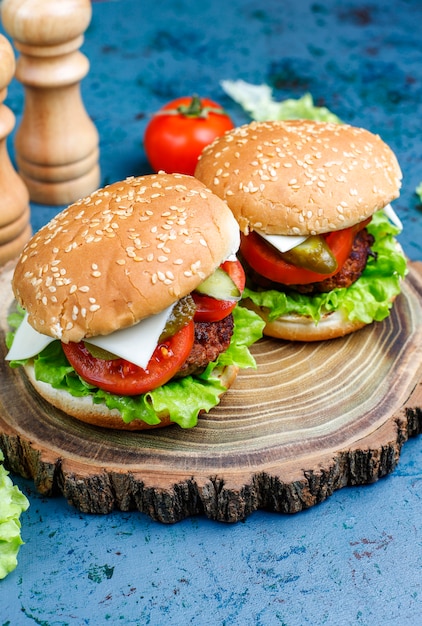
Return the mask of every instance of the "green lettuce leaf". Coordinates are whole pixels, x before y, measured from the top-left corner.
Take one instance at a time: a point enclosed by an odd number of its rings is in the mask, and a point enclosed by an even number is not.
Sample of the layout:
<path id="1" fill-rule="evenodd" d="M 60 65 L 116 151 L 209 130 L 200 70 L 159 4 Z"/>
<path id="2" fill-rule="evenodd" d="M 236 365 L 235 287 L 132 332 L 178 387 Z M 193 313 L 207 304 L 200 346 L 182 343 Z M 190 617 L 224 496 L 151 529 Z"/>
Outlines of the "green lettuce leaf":
<path id="1" fill-rule="evenodd" d="M 221 84 L 226 93 L 244 109 L 250 115 L 253 120 L 260 121 L 268 121 L 292 119 L 309 119 L 319 121 L 325 121 L 335 123 L 341 123 L 340 119 L 326 107 L 321 107 L 315 106 L 311 93 L 305 93 L 300 99 L 288 99 L 278 102 L 274 100 L 271 88 L 267 84 L 254 85 L 241 80 L 232 81 L 230 80 L 223 80 Z"/>
<path id="2" fill-rule="evenodd" d="M 366 229 L 376 238 L 372 249 L 376 256 L 369 258 L 365 269 L 360 278 L 348 288 L 335 289 L 330 292 L 311 296 L 294 292 L 286 293 L 275 290 L 256 291 L 246 287 L 242 298 L 249 298 L 258 306 L 265 307 L 268 311 L 269 321 L 274 320 L 283 315 L 294 314 L 311 317 L 317 324 L 322 315 L 341 309 L 345 312 L 348 319 L 353 320 L 358 320 L 368 323 L 375 321 L 381 321 L 389 315 L 393 299 L 400 293 L 402 280 L 407 272 L 406 259 L 394 236 L 400 232 L 398 228 L 390 222 L 383 211 L 378 211 Z"/>
<path id="3" fill-rule="evenodd" d="M 17 565 L 17 557 L 20 547 L 23 543 L 21 536 L 21 531 L 20 514 L 29 507 L 29 503 L 25 495 L 21 492 L 17 486 L 13 484 L 6 470 L 1 462 L 4 458 L 0 449 L 0 579 L 5 578 L 7 574 L 14 570 Z"/>
<path id="4" fill-rule="evenodd" d="M 82 380 L 67 361 L 59 341 L 52 342 L 33 360 L 36 379 L 51 384 L 54 388 L 64 390 L 76 397 L 91 396 L 94 403 L 99 404 L 104 403 L 109 409 L 118 408 L 124 422 L 128 423 L 136 419 L 140 419 L 150 425 L 158 424 L 162 413 L 169 413 L 172 421 L 184 428 L 194 427 L 197 423 L 197 418 L 200 411 L 208 411 L 219 403 L 221 395 L 226 389 L 218 379 L 218 372 L 225 366 L 234 365 L 240 368 L 256 367 L 255 361 L 248 348 L 262 336 L 264 324 L 259 316 L 243 307 L 238 306 L 233 310 L 234 328 L 229 348 L 199 376 L 189 376 L 185 378 L 170 381 L 162 387 L 138 396 L 121 396 L 109 393 L 91 385 Z M 9 366 L 16 367 L 26 363 L 21 361 L 11 361 Z M 12 321 L 16 329 L 16 318 Z M 24 314 L 20 312 L 21 320 Z"/>

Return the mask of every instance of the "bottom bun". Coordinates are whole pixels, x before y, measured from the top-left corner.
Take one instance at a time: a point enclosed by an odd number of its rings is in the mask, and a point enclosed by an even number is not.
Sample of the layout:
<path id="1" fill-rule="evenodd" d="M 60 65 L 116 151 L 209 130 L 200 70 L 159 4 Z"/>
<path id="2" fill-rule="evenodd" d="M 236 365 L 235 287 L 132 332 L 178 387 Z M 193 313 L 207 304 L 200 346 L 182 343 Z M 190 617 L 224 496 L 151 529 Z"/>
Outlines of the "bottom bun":
<path id="1" fill-rule="evenodd" d="M 49 404 L 80 421 L 93 425 L 116 430 L 129 430 L 136 431 L 160 428 L 175 424 L 170 419 L 169 415 L 165 413 L 159 416 L 161 420 L 159 424 L 151 425 L 136 419 L 128 423 L 123 422 L 120 412 L 116 409 L 110 409 L 104 404 L 93 404 L 91 396 L 75 397 L 65 390 L 55 389 L 49 384 L 36 379 L 33 364 L 26 364 L 24 369 L 29 381 L 41 397 L 45 399 Z M 230 365 L 218 371 L 214 369 L 214 374 L 227 389 L 234 383 L 239 370 L 238 366 Z"/>
<path id="2" fill-rule="evenodd" d="M 341 337 L 354 332 L 362 328 L 368 324 L 358 320 L 350 321 L 341 310 L 330 313 L 322 317 L 317 324 L 309 317 L 297 315 L 285 315 L 269 322 L 266 310 L 257 306 L 249 300 L 244 300 L 243 304 L 260 315 L 266 324 L 263 331 L 264 335 L 284 340 L 310 342 L 326 340 Z"/>

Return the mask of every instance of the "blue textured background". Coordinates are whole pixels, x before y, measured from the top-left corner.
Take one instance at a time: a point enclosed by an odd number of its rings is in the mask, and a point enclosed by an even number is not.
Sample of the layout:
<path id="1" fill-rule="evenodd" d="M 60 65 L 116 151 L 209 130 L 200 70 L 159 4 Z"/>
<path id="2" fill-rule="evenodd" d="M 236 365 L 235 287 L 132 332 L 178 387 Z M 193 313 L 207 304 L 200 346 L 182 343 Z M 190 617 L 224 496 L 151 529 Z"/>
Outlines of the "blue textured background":
<path id="1" fill-rule="evenodd" d="M 84 515 L 69 507 L 63 498 L 45 499 L 35 492 L 32 482 L 13 476 L 14 480 L 29 497 L 31 506 L 21 517 L 23 539 L 18 568 L 0 583 L 0 625 L 61 625 L 144 624 L 268 626 L 402 624 L 406 626 L 422 624 L 422 444 L 418 438 L 405 443 L 397 471 L 372 486 L 342 489 L 321 505 L 293 516 L 256 512 L 245 522 L 230 526 L 199 518 L 188 519 L 174 526 L 163 526 L 138 513 L 115 513 L 105 517 Z M 422 47 L 421 42 L 422 2 L 401 0 L 386 2 L 283 0 L 214 0 L 206 4 L 191 0 L 93 2 L 93 17 L 82 48 L 92 66 L 81 87 L 85 104 L 100 133 L 102 184 L 148 171 L 141 141 L 149 115 L 171 98 L 195 93 L 212 97 L 224 105 L 238 124 L 248 120 L 246 114 L 221 91 L 220 80 L 242 78 L 250 83 L 270 83 L 278 100 L 311 92 L 317 104 L 325 105 L 344 120 L 379 133 L 397 153 L 404 175 L 402 195 L 393 205 L 406 226 L 401 241 L 411 260 L 422 260 L 422 211 L 414 189 L 422 179 Z M 6 101 L 19 120 L 23 106 L 22 87 L 13 81 Z M 57 208 L 32 205 L 32 220 L 35 231 L 56 213 Z"/>

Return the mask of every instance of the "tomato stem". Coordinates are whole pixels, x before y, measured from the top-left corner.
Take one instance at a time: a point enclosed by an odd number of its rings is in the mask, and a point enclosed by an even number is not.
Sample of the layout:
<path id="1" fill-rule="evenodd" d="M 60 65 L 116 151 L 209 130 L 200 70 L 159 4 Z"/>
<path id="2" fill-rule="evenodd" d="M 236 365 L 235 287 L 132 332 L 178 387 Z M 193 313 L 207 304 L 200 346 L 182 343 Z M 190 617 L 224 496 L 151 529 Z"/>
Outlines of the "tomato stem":
<path id="1" fill-rule="evenodd" d="M 222 107 L 203 106 L 198 95 L 194 94 L 188 104 L 183 104 L 174 109 L 167 109 L 159 110 L 155 115 L 181 115 L 188 118 L 201 118 L 206 119 L 210 113 L 213 113 L 221 115 L 228 116 L 227 112 Z"/>

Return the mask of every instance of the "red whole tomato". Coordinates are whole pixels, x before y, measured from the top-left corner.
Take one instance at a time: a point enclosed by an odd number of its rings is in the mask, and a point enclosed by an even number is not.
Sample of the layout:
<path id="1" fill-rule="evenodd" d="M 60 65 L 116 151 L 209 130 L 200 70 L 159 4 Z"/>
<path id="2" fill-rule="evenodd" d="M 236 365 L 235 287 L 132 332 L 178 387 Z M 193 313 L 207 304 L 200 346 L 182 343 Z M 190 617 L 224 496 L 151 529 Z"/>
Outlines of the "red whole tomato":
<path id="1" fill-rule="evenodd" d="M 83 342 L 62 344 L 64 352 L 69 362 L 77 373 L 87 382 L 111 393 L 124 396 L 139 395 L 161 386 L 168 382 L 180 368 L 190 353 L 194 340 L 194 322 L 192 321 L 171 337 L 160 343 L 156 348 L 145 370 L 144 369 L 122 358 L 110 359 L 102 359 L 94 357 L 88 350 Z"/>
<path id="2" fill-rule="evenodd" d="M 196 310 L 194 320 L 198 322 L 207 322 L 220 321 L 229 315 L 236 306 L 237 302 L 225 300 L 221 300 L 202 294 L 195 292 L 191 292 L 196 306 Z M 241 293 L 244 291 L 246 279 L 244 271 L 240 262 L 237 260 L 235 261 L 226 261 L 220 266 L 231 278 Z"/>
<path id="3" fill-rule="evenodd" d="M 179 173 L 193 175 L 195 170 L 198 158 L 204 147 L 211 143 L 216 137 L 223 135 L 225 131 L 234 128 L 234 124 L 228 115 L 219 104 L 207 98 L 201 98 L 194 96 L 175 99 L 164 106 L 154 115 L 147 125 L 144 137 L 144 146 L 147 158 L 154 171 L 162 170 L 168 173 Z"/>
<path id="4" fill-rule="evenodd" d="M 241 243 L 240 250 L 247 263 L 258 273 L 272 281 L 287 285 L 302 284 L 308 284 L 321 281 L 339 272 L 350 255 L 356 233 L 367 225 L 371 219 L 369 219 L 349 228 L 329 233 L 325 236 L 326 241 L 337 261 L 337 269 L 330 274 L 320 274 L 294 265 L 283 260 L 277 250 L 256 233 L 252 231 L 248 236 L 241 235 Z"/>

